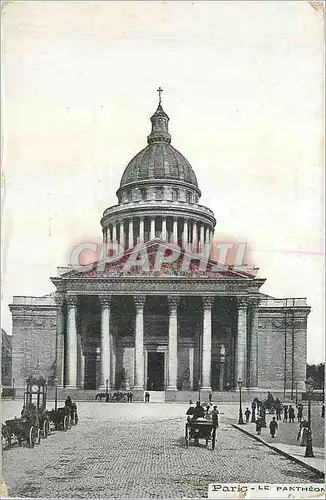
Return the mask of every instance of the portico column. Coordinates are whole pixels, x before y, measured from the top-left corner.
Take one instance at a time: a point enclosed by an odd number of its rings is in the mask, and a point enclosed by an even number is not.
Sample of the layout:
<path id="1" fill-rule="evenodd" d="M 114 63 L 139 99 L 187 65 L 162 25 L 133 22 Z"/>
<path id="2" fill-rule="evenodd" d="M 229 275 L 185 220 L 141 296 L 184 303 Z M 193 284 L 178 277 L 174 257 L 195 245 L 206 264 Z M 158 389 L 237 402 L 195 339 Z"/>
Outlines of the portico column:
<path id="1" fill-rule="evenodd" d="M 213 297 L 203 297 L 203 325 L 202 346 L 201 381 L 201 390 L 211 391 L 211 341 L 212 319 L 212 311 Z"/>
<path id="2" fill-rule="evenodd" d="M 258 386 L 258 321 L 259 301 L 258 299 L 254 299 L 250 301 L 250 358 L 249 367 L 250 371 L 249 376 L 249 384 L 251 389 L 256 389 Z"/>
<path id="3" fill-rule="evenodd" d="M 77 302 L 77 296 L 69 295 L 66 297 L 67 305 L 67 350 L 66 359 L 67 363 L 66 380 L 66 387 L 73 388 L 75 389 L 77 386 L 77 331 L 76 324 Z"/>
<path id="4" fill-rule="evenodd" d="M 135 331 L 135 371 L 134 386 L 134 390 L 144 390 L 144 338 L 143 340 L 144 332 L 144 313 L 145 297 L 139 296 L 134 298 L 136 310 Z"/>
<path id="5" fill-rule="evenodd" d="M 101 388 L 104 389 L 106 388 L 106 380 L 108 380 L 108 388 L 111 389 L 111 371 L 110 366 L 111 362 L 110 329 L 110 312 L 111 296 L 103 296 L 99 298 L 101 309 L 101 352 L 100 356 L 101 362 Z"/>
<path id="6" fill-rule="evenodd" d="M 225 364 L 225 353 L 226 353 L 224 344 L 221 344 L 220 351 L 220 367 L 219 386 L 219 391 L 221 391 L 221 393 L 224 389 L 224 384 Z"/>
<path id="7" fill-rule="evenodd" d="M 155 218 L 153 218 L 151 219 L 150 232 L 150 240 L 154 240 L 155 238 Z"/>
<path id="8" fill-rule="evenodd" d="M 244 299 L 239 299 L 238 304 L 238 319 L 237 342 L 236 352 L 237 364 L 237 381 L 240 377 L 243 382 L 243 387 L 247 386 L 247 372 L 246 368 L 247 362 L 247 301 Z"/>
<path id="9" fill-rule="evenodd" d="M 113 244 L 117 243 L 117 230 L 116 223 L 114 223 L 113 226 L 112 239 L 112 243 L 115 243 Z"/>
<path id="10" fill-rule="evenodd" d="M 199 252 L 203 252 L 204 248 L 204 224 L 201 224 L 200 229 L 200 235 L 199 248 Z"/>
<path id="11" fill-rule="evenodd" d="M 173 220 L 173 243 L 177 244 L 178 242 L 178 231 L 177 233 L 178 225 L 178 221 L 176 217 L 174 217 Z"/>
<path id="12" fill-rule="evenodd" d="M 166 217 L 163 217 L 162 220 L 162 234 L 161 236 L 163 241 L 167 241 L 167 232 L 166 221 Z"/>
<path id="13" fill-rule="evenodd" d="M 120 223 L 120 232 L 119 241 L 121 246 L 124 247 L 125 243 L 124 227 L 124 223 L 122 220 Z"/>
<path id="14" fill-rule="evenodd" d="M 188 220 L 186 219 L 184 219 L 183 236 L 183 249 L 186 250 L 188 249 Z"/>
<path id="15" fill-rule="evenodd" d="M 167 390 L 177 390 L 177 371 L 178 367 L 177 362 L 177 311 L 178 301 L 176 297 L 168 297 L 169 319 L 169 333 L 168 356 L 168 383 Z"/>
<path id="16" fill-rule="evenodd" d="M 192 247 L 193 251 L 197 252 L 197 224 L 195 221 L 193 224 L 193 233 L 192 237 L 193 243 Z"/>
<path id="17" fill-rule="evenodd" d="M 209 226 L 207 226 L 205 232 L 205 255 L 208 259 L 210 255 L 210 230 Z"/>
<path id="18" fill-rule="evenodd" d="M 140 243 L 144 243 L 144 218 L 142 217 L 140 218 L 139 227 L 139 241 Z"/>
<path id="19" fill-rule="evenodd" d="M 78 333 L 77 336 L 77 369 L 78 377 L 77 384 L 79 388 L 84 389 L 84 358 L 82 344 L 82 337 L 80 333 Z"/>
<path id="20" fill-rule="evenodd" d="M 128 244 L 128 249 L 133 248 L 134 241 L 133 236 L 133 221 L 131 218 L 129 221 L 129 227 Z"/>
<path id="21" fill-rule="evenodd" d="M 55 300 L 57 309 L 56 322 L 56 342 L 55 365 L 55 377 L 59 380 L 58 384 L 61 388 L 64 384 L 64 316 L 63 305 L 64 299 L 63 295 L 55 294 Z"/>

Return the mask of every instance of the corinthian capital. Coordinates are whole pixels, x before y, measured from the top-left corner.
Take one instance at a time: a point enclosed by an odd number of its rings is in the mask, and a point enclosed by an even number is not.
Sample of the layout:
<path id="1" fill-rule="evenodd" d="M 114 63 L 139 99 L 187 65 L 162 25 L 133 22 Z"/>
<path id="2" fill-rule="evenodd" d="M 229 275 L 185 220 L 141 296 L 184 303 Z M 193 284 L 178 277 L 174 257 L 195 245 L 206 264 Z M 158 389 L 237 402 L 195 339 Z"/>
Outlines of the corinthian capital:
<path id="1" fill-rule="evenodd" d="M 202 300 L 203 308 L 206 309 L 211 309 L 212 306 L 214 302 L 214 297 L 203 297 Z"/>
<path id="2" fill-rule="evenodd" d="M 134 299 L 134 301 L 136 308 L 143 308 L 145 304 L 146 297 L 144 296 L 135 296 Z"/>
<path id="3" fill-rule="evenodd" d="M 76 307 L 77 305 L 78 297 L 75 295 L 67 295 L 66 298 L 66 302 L 68 306 L 72 306 Z"/>
<path id="4" fill-rule="evenodd" d="M 168 300 L 168 305 L 170 312 L 171 310 L 172 309 L 176 309 L 178 305 L 179 300 L 178 297 L 169 296 L 167 300 Z"/>
<path id="5" fill-rule="evenodd" d="M 103 296 L 99 296 L 99 301 L 102 308 L 106 307 L 110 307 L 111 303 L 111 295 L 107 295 Z"/>
<path id="6" fill-rule="evenodd" d="M 237 300 L 237 304 L 239 309 L 243 309 L 248 307 L 249 303 L 249 301 L 247 297 L 238 297 Z"/>

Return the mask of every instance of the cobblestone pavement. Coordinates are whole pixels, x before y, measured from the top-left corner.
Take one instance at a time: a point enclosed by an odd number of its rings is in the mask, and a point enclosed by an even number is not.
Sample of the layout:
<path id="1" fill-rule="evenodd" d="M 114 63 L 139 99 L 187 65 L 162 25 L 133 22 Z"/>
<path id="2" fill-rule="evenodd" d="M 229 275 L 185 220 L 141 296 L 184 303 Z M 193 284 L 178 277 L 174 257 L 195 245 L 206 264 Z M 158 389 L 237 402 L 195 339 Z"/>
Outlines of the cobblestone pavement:
<path id="1" fill-rule="evenodd" d="M 10 496 L 32 497 L 81 498 L 87 497 L 136 498 L 207 497 L 209 482 L 237 482 L 296 483 L 321 482 L 313 473 L 284 458 L 233 428 L 228 422 L 228 415 L 234 416 L 235 408 L 229 405 L 220 406 L 221 420 L 217 435 L 217 446 L 214 452 L 204 446 L 184 448 L 184 431 L 186 404 L 149 404 L 139 403 L 127 404 L 79 403 L 80 422 L 68 432 L 55 432 L 34 449 L 14 447 L 3 451 L 3 474 Z M 4 415 L 8 418 L 10 402 L 4 410 Z"/>

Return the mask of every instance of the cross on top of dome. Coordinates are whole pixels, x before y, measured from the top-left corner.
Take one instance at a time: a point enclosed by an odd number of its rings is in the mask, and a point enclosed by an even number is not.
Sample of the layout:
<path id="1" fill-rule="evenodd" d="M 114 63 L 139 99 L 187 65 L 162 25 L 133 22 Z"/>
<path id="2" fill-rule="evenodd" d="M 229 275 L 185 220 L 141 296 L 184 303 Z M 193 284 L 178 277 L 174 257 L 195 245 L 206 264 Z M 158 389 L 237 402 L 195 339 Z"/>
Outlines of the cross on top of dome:
<path id="1" fill-rule="evenodd" d="M 157 90 L 157 91 L 159 94 L 159 104 L 161 104 L 161 94 L 163 91 L 163 90 L 160 86 Z"/>

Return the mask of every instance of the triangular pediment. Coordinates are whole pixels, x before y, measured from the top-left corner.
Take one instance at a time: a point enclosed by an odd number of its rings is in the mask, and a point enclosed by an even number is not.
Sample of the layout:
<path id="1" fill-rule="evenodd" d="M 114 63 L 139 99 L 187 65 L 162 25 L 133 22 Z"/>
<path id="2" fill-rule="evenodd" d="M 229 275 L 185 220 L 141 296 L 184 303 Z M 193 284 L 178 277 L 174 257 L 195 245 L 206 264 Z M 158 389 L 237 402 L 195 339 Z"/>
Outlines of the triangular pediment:
<path id="1" fill-rule="evenodd" d="M 194 253 L 182 249 L 176 245 L 159 240 L 153 240 L 143 244 L 139 244 L 132 248 L 127 250 L 122 254 L 109 255 L 108 258 L 97 261 L 86 266 L 73 267 L 59 277 L 63 279 L 82 278 L 113 277 L 111 278 L 134 276 L 171 277 L 206 278 L 242 278 L 253 279 L 257 273 L 257 269 L 247 266 L 238 267 L 222 264 L 208 258 L 204 254 Z"/>

